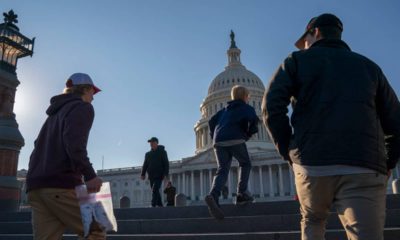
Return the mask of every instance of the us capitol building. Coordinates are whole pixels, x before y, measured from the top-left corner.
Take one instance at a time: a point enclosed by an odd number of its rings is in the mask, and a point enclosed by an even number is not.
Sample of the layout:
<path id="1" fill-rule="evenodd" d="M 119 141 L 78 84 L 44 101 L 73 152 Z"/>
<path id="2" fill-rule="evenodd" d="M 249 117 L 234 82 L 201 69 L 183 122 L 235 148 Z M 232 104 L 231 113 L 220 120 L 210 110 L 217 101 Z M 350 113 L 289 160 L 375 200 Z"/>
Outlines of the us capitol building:
<path id="1" fill-rule="evenodd" d="M 240 57 L 241 51 L 236 45 L 232 31 L 231 36 L 231 45 L 227 52 L 228 64 L 223 72 L 217 75 L 208 88 L 208 94 L 200 105 L 201 117 L 194 127 L 196 146 L 195 155 L 175 161 L 170 161 L 170 172 L 169 179 L 176 188 L 178 193 L 183 193 L 187 198 L 187 204 L 192 205 L 204 204 L 204 197 L 208 194 L 217 166 L 208 127 L 208 120 L 230 100 L 230 91 L 233 86 L 239 84 L 249 89 L 251 97 L 249 104 L 255 108 L 257 114 L 261 120 L 261 104 L 265 88 L 261 79 L 242 64 Z M 295 191 L 293 172 L 289 170 L 288 164 L 280 158 L 268 136 L 264 126 L 261 121 L 258 126 L 259 130 L 247 143 L 252 165 L 248 189 L 254 196 L 256 201 L 276 201 L 294 199 Z M 114 208 L 127 207 L 150 207 L 151 192 L 148 180 L 144 181 L 140 180 L 141 166 L 136 167 L 99 170 L 98 174 L 103 180 L 110 182 Z M 239 170 L 237 161 L 233 159 L 227 183 L 228 193 L 220 203 L 232 203 L 235 197 Z M 399 176 L 399 169 L 395 168 L 394 175 Z M 166 194 L 161 194 L 164 201 Z"/>
<path id="2" fill-rule="evenodd" d="M 208 94 L 200 105 L 201 117 L 194 127 L 196 146 L 195 155 L 175 161 L 170 161 L 170 170 L 169 179 L 176 188 L 178 193 L 184 193 L 187 197 L 187 203 L 193 205 L 202 204 L 205 196 L 209 191 L 217 166 L 208 127 L 208 120 L 218 111 L 224 107 L 227 102 L 231 100 L 230 91 L 233 86 L 239 84 L 249 89 L 251 97 L 249 104 L 255 108 L 257 114 L 261 120 L 261 105 L 265 88 L 263 83 L 257 75 L 247 69 L 241 62 L 240 56 L 241 51 L 236 45 L 233 32 L 231 34 L 231 45 L 227 52 L 228 64 L 223 72 L 217 75 L 208 88 Z M 252 137 L 247 143 L 252 165 L 252 169 L 249 181 L 249 190 L 255 197 L 256 201 L 266 201 L 292 199 L 295 193 L 294 180 L 286 162 L 280 159 L 273 145 L 270 141 L 265 128 L 260 121 L 259 126 L 259 132 Z M 103 180 L 110 182 L 113 199 L 113 205 L 117 208 L 123 206 L 137 207 L 150 206 L 151 194 L 149 182 L 140 180 L 141 166 L 136 167 L 99 170 L 98 174 Z M 235 196 L 239 170 L 237 161 L 233 159 L 227 184 L 228 190 L 228 197 L 220 202 L 232 202 Z"/>

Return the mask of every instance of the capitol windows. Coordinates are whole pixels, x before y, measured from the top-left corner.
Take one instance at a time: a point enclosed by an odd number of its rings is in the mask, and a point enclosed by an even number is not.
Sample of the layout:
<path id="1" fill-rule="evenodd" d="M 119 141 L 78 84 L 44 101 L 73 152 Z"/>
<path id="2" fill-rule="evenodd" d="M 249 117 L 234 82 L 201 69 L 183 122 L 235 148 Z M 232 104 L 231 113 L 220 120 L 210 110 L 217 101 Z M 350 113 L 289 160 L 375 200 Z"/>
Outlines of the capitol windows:
<path id="1" fill-rule="evenodd" d="M 126 181 L 124 185 L 127 187 L 128 185 L 128 183 Z"/>
<path id="2" fill-rule="evenodd" d="M 230 82 L 229 78 L 227 81 L 227 84 L 231 83 Z"/>
<path id="3" fill-rule="evenodd" d="M 224 108 L 223 107 L 223 103 L 220 103 L 220 109 Z"/>
<path id="4" fill-rule="evenodd" d="M 236 82 L 235 81 L 235 79 L 232 79 L 232 83 Z"/>
<path id="5" fill-rule="evenodd" d="M 243 77 L 242 82 L 245 83 L 245 79 Z M 239 81 L 240 81 L 240 80 L 239 79 Z"/>

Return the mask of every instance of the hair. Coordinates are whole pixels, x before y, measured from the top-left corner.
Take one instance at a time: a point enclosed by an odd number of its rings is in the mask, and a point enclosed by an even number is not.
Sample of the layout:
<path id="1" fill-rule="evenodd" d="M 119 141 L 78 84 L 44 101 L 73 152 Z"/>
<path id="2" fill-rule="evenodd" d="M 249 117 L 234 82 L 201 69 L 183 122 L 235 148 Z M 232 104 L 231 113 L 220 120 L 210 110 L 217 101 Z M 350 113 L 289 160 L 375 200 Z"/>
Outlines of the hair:
<path id="1" fill-rule="evenodd" d="M 332 26 L 320 26 L 322 27 L 318 27 L 318 28 L 320 32 L 322 37 L 326 39 L 341 39 L 342 33 L 342 32 L 338 27 Z"/>
<path id="2" fill-rule="evenodd" d="M 64 94 L 78 94 L 80 96 L 84 95 L 85 91 L 89 90 L 94 87 L 93 86 L 88 84 L 83 84 L 79 85 L 75 85 L 70 87 L 66 87 L 63 91 Z"/>
<path id="3" fill-rule="evenodd" d="M 238 99 L 242 100 L 246 99 L 244 98 L 249 95 L 249 90 L 246 88 L 240 85 L 236 85 L 232 87 L 231 92 L 231 99 L 234 100 L 238 100 Z"/>

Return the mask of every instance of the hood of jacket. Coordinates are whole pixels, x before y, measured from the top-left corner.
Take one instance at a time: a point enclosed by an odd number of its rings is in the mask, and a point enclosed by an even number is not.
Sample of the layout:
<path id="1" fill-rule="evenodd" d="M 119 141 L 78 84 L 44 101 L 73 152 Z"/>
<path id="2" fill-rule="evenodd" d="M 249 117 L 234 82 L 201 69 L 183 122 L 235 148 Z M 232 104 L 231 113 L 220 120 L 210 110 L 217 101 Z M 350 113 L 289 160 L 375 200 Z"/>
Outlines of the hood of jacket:
<path id="1" fill-rule="evenodd" d="M 156 149 L 154 150 L 150 150 L 155 152 L 158 151 L 164 151 L 165 149 L 166 148 L 162 145 L 158 145 Z"/>
<path id="2" fill-rule="evenodd" d="M 57 112 L 67 104 L 74 101 L 82 101 L 82 99 L 79 95 L 75 94 L 62 94 L 60 95 L 59 95 L 52 97 L 50 101 L 50 105 L 46 111 L 46 112 L 49 116 L 52 115 L 56 114 Z"/>

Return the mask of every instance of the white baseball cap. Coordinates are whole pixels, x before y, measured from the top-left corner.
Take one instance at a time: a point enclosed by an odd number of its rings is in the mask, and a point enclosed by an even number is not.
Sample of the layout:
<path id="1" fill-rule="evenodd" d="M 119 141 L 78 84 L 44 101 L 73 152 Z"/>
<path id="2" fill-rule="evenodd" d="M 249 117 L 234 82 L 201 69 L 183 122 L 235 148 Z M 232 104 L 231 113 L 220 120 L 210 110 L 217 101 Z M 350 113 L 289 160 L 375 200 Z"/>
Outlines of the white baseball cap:
<path id="1" fill-rule="evenodd" d="M 94 90 L 94 95 L 102 90 L 95 86 L 92 80 L 88 74 L 82 73 L 73 73 L 68 79 L 65 86 L 70 87 L 78 85 L 92 85 Z"/>

